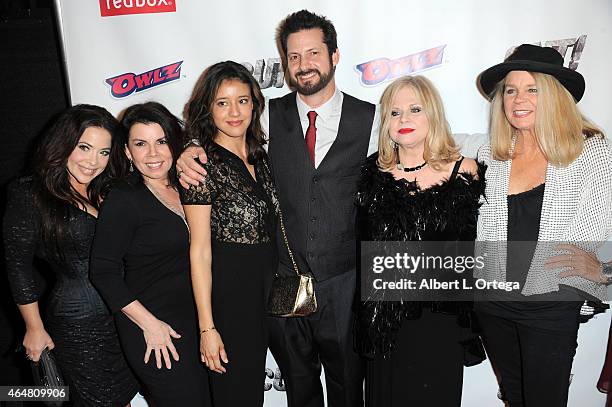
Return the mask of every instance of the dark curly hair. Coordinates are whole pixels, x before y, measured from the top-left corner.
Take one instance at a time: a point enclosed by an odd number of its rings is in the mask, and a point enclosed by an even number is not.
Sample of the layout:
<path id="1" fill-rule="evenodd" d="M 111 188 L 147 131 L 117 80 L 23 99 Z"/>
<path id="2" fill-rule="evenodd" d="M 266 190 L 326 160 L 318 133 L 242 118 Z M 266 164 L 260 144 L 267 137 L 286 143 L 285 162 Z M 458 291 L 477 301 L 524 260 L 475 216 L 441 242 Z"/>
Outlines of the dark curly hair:
<path id="1" fill-rule="evenodd" d="M 120 117 L 120 122 L 123 128 L 123 145 L 128 145 L 129 133 L 132 126 L 138 123 L 145 124 L 157 123 L 162 129 L 172 156 L 173 162 L 168 174 L 169 184 L 175 187 L 179 186 L 176 174 L 176 161 L 182 150 L 183 132 L 183 122 L 175 116 L 164 106 L 157 102 L 148 102 L 146 103 L 133 105 L 124 110 Z"/>
<path id="2" fill-rule="evenodd" d="M 289 35 L 300 31 L 319 28 L 323 33 L 323 41 L 327 46 L 330 58 L 337 49 L 337 34 L 333 23 L 325 17 L 320 15 L 315 14 L 307 10 L 301 10 L 287 16 L 280 24 L 277 29 L 277 41 L 280 45 L 283 56 L 285 60 L 287 56 L 287 43 Z"/>
<path id="3" fill-rule="evenodd" d="M 33 170 L 34 200 L 41 214 L 41 229 L 42 239 L 53 247 L 59 247 L 59 242 L 66 237 L 65 227 L 68 217 L 68 210 L 71 205 L 81 208 L 89 205 L 98 210 L 103 198 L 110 188 L 112 180 L 123 176 L 127 169 L 121 142 L 121 128 L 117 120 L 103 107 L 81 104 L 69 108 L 60 114 L 44 133 L 34 153 Z M 86 129 L 91 127 L 98 127 L 107 130 L 111 136 L 111 150 L 108 162 L 104 171 L 90 182 L 87 188 L 87 196 L 83 196 L 70 184 L 70 176 L 67 170 L 67 161 Z"/>
<path id="4" fill-rule="evenodd" d="M 217 130 L 212 115 L 212 108 L 218 90 L 223 80 L 237 80 L 249 86 L 253 105 L 252 119 L 246 132 L 247 154 L 248 162 L 253 165 L 265 155 L 263 147 L 266 143 L 265 136 L 260 124 L 260 118 L 264 109 L 265 101 L 258 83 L 251 73 L 242 65 L 232 61 L 223 61 L 215 64 L 206 69 L 199 78 L 194 88 L 191 96 L 184 109 L 185 125 L 185 139 L 186 143 L 196 138 L 207 153 L 217 158 L 214 140 Z"/>

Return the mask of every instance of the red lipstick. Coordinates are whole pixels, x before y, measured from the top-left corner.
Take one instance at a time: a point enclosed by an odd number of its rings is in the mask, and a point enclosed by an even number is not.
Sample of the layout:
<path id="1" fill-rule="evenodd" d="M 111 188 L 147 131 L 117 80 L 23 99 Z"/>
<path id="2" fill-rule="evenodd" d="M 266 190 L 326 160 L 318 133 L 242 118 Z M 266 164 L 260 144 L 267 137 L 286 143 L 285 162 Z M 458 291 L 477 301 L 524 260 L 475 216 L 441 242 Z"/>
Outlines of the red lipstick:
<path id="1" fill-rule="evenodd" d="M 407 134 L 411 133 L 416 129 L 410 128 L 403 128 L 399 130 L 399 133 L 402 134 Z"/>

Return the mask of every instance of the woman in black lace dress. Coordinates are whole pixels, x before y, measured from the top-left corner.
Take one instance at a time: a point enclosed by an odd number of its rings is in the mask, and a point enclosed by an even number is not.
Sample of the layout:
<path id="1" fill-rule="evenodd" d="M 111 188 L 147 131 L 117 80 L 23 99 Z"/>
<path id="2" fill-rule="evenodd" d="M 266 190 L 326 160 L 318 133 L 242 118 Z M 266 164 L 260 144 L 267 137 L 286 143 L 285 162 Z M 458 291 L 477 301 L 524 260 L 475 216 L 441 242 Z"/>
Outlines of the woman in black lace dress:
<path id="1" fill-rule="evenodd" d="M 7 208 L 4 219 L 4 236 L 7 270 L 14 298 L 25 321 L 26 331 L 23 344 L 30 359 L 37 361 L 44 348 L 53 349 L 60 369 L 69 386 L 71 406 L 126 406 L 137 392 L 137 384 L 125 362 L 117 337 L 112 316 L 89 280 L 89 254 L 95 228 L 99 205 L 106 191 L 110 178 L 121 173 L 119 125 L 109 112 L 97 106 L 79 105 L 70 108 L 62 114 L 44 136 L 34 158 L 35 168 L 33 175 L 13 182 L 9 187 Z M 33 264 L 35 257 L 44 260 L 55 273 L 56 281 L 48 295 L 48 301 L 41 316 L 39 304 L 40 293 L 36 283 Z"/>
<path id="2" fill-rule="evenodd" d="M 200 351 L 202 359 L 211 371 L 211 390 L 215 407 L 262 406 L 266 348 L 265 318 L 264 301 L 267 282 L 276 266 L 276 253 L 273 239 L 276 198 L 270 170 L 263 146 L 265 142 L 259 119 L 264 107 L 264 100 L 258 85 L 250 73 L 241 65 L 230 61 L 216 64 L 207 69 L 200 79 L 186 108 L 187 116 L 186 126 L 188 139 L 197 139 L 205 149 L 208 157 L 206 182 L 202 185 L 185 190 L 181 189 L 182 199 L 191 233 L 191 271 L 201 333 Z"/>
<path id="3" fill-rule="evenodd" d="M 426 77 L 401 77 L 386 88 L 381 99 L 381 122 L 378 152 L 368 158 L 363 168 L 358 195 L 359 238 L 363 241 L 469 241 L 475 239 L 479 199 L 483 189 L 483 169 L 473 160 L 460 156 L 452 138 L 438 93 Z M 366 406 L 388 407 L 409 405 L 447 407 L 460 405 L 464 362 L 467 355 L 469 364 L 479 363 L 481 354 L 466 355 L 466 347 L 479 343 L 470 331 L 470 304 L 446 302 L 397 302 L 372 300 L 360 302 L 356 335 L 358 350 L 369 359 L 366 371 Z"/>
<path id="4" fill-rule="evenodd" d="M 114 185 L 101 209 L 91 255 L 91 279 L 115 314 L 118 333 L 128 362 L 143 386 L 145 396 L 156 407 L 193 406 L 201 407 L 210 405 L 205 367 L 199 362 L 197 324 L 189 273 L 189 231 L 186 225 L 176 186 L 174 156 L 180 151 L 181 129 L 180 121 L 159 103 L 150 102 L 132 106 L 124 111 L 121 123 L 127 136 L 124 141 L 132 175 Z"/>

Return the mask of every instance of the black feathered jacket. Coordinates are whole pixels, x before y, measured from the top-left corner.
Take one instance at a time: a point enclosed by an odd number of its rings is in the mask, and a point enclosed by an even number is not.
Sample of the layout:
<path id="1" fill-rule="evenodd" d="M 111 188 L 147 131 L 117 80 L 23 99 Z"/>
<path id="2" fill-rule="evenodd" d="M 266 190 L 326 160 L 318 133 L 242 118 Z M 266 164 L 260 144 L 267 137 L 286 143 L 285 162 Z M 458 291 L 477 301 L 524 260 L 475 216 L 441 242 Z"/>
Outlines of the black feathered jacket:
<path id="1" fill-rule="evenodd" d="M 442 183 L 423 190 L 414 182 L 395 180 L 391 173 L 380 171 L 377 165 L 378 153 L 369 156 L 362 168 L 356 201 L 358 207 L 357 230 L 359 241 L 475 241 L 479 201 L 484 192 L 485 166 L 478 164 L 478 178 L 469 173 L 461 173 Z M 456 314 L 458 324 L 466 329 L 466 338 L 463 344 L 466 348 L 466 365 L 476 364 L 484 359 L 478 339 L 472 332 L 471 303 L 459 302 L 446 302 L 362 301 L 358 305 L 355 329 L 355 345 L 358 352 L 366 357 L 387 356 L 394 349 L 396 335 L 404 318 L 411 319 L 420 318 L 424 306 L 435 312 Z"/>

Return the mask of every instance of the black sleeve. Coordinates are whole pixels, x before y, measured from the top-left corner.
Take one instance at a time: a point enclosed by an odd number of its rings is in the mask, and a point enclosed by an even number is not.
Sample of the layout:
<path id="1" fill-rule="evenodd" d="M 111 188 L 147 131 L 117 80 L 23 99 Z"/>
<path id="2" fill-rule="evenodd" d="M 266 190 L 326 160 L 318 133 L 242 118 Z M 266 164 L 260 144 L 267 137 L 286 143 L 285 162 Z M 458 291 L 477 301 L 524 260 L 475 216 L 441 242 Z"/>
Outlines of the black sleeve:
<path id="1" fill-rule="evenodd" d="M 202 183 L 198 186 L 190 185 L 189 189 L 179 187 L 179 192 L 182 205 L 211 205 L 215 198 L 216 193 L 215 192 L 214 174 L 215 168 L 209 163 L 205 164 L 200 164 L 205 168 L 207 172 L 204 183 Z"/>
<path id="2" fill-rule="evenodd" d="M 34 205 L 33 192 L 31 188 L 31 183 L 18 180 L 9 185 L 8 190 L 7 205 L 3 221 L 3 236 L 5 251 L 7 275 L 15 302 L 19 304 L 28 304 L 39 300 L 39 289 L 35 280 L 33 262 L 37 245 L 40 239 L 40 220 Z"/>
<path id="3" fill-rule="evenodd" d="M 124 257 L 130 248 L 132 240 L 139 225 L 139 213 L 130 198 L 135 192 L 130 186 L 120 185 L 113 189 L 103 203 L 98 218 L 96 230 L 91 252 L 90 279 L 108 305 L 112 312 L 117 312 L 136 299 L 124 281 Z"/>

